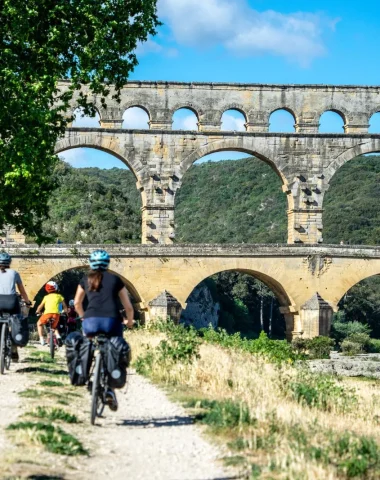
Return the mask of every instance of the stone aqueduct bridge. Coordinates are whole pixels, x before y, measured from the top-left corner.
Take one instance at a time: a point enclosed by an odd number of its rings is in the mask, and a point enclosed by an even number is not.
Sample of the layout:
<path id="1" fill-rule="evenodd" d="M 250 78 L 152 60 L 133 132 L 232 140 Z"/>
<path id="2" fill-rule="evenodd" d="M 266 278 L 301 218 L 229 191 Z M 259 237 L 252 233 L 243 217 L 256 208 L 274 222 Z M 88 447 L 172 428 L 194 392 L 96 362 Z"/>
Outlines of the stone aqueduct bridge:
<path id="1" fill-rule="evenodd" d="M 107 109 L 102 109 L 99 99 L 93 98 L 100 114 L 100 128 L 70 128 L 56 146 L 56 153 L 75 147 L 94 147 L 113 154 L 126 164 L 133 172 L 142 197 L 142 231 L 143 243 L 171 244 L 175 234 L 174 204 L 176 193 L 188 168 L 197 160 L 207 154 L 223 150 L 233 150 L 249 153 L 271 165 L 282 181 L 282 188 L 288 200 L 288 243 L 314 244 L 323 242 L 323 198 L 336 171 L 349 160 L 361 154 L 380 151 L 380 135 L 368 134 L 369 118 L 380 109 L 380 87 L 309 85 L 268 85 L 246 84 L 158 82 L 130 82 L 122 89 L 120 105 L 110 99 Z M 142 107 L 149 115 L 149 130 L 122 130 L 122 117 L 125 110 L 134 106 Z M 295 133 L 287 134 L 268 133 L 270 113 L 283 108 L 294 116 Z M 171 131 L 173 112 L 182 107 L 191 109 L 198 117 L 198 131 Z M 329 110 L 336 112 L 344 119 L 344 134 L 318 134 L 320 115 Z M 221 132 L 221 119 L 223 112 L 229 109 L 239 110 L 246 119 L 246 132 Z M 61 82 L 60 89 L 67 89 L 67 83 Z"/>
<path id="2" fill-rule="evenodd" d="M 301 334 L 305 337 L 328 334 L 332 311 L 337 309 L 338 302 L 348 289 L 358 282 L 370 276 L 380 273 L 380 248 L 340 246 L 300 245 L 147 245 L 106 245 L 112 257 L 111 269 L 123 279 L 133 297 L 136 307 L 147 320 L 159 313 L 164 314 L 159 299 L 169 293 L 178 303 L 179 307 L 185 307 L 188 296 L 201 281 L 213 274 L 223 271 L 233 270 L 253 275 L 272 289 L 278 298 L 285 319 L 288 339 Z M 32 299 L 49 279 L 61 272 L 86 265 L 89 251 L 100 246 L 92 245 L 59 245 L 40 248 L 32 245 L 19 245 L 8 249 L 14 260 L 12 265 L 20 272 L 28 294 Z"/>

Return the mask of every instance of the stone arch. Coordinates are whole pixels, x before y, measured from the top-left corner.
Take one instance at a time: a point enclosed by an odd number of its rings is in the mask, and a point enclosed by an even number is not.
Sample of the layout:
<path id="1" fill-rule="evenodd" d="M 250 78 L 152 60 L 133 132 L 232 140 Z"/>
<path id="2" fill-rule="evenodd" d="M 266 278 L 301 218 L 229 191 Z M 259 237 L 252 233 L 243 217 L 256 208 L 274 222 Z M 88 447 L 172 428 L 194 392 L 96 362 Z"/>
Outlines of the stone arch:
<path id="1" fill-rule="evenodd" d="M 125 113 L 128 109 L 136 107 L 137 108 L 139 108 L 143 110 L 147 113 L 149 119 L 149 123 L 152 119 L 152 118 L 150 110 L 146 106 L 141 104 L 138 102 L 127 102 L 129 103 L 125 103 L 120 107 L 121 117 L 123 117 Z"/>
<path id="2" fill-rule="evenodd" d="M 275 161 L 271 160 L 271 156 L 272 152 L 263 144 L 260 148 L 256 149 L 254 145 L 246 145 L 245 137 L 236 135 L 232 133 L 232 134 L 223 139 L 205 145 L 194 151 L 182 160 L 178 172 L 181 179 L 182 177 L 194 162 L 209 154 L 224 151 L 236 151 L 249 154 L 258 158 L 271 166 L 280 178 L 283 184 L 287 184 L 288 180 L 285 175 L 276 163 Z M 251 141 L 255 139 L 250 138 L 247 140 Z"/>
<path id="3" fill-rule="evenodd" d="M 76 259 L 71 259 L 67 261 L 70 265 L 59 263 L 57 266 L 55 263 L 50 265 L 50 268 L 45 271 L 45 269 L 41 269 L 44 273 L 37 275 L 32 288 L 25 285 L 29 294 L 31 298 L 35 298 L 40 289 L 52 278 L 58 275 L 67 271 L 78 269 L 82 269 L 87 267 L 87 260 L 83 258 L 83 262 L 81 263 Z M 135 304 L 139 304 L 142 300 L 139 293 L 133 284 L 125 277 L 118 272 L 117 269 L 110 269 L 109 271 L 115 274 L 121 278 L 127 289 L 133 298 Z"/>
<path id="4" fill-rule="evenodd" d="M 338 281 L 331 282 L 331 279 L 326 279 L 326 299 L 331 305 L 336 312 L 338 308 L 337 306 L 342 297 L 354 286 L 365 279 L 375 276 L 380 275 L 380 259 L 372 259 L 369 261 L 363 257 L 362 259 L 358 259 L 345 264 L 344 274 L 342 273 Z"/>
<path id="5" fill-rule="evenodd" d="M 372 138 L 367 141 L 356 145 L 348 149 L 334 159 L 324 171 L 324 174 L 327 184 L 329 184 L 332 178 L 337 171 L 347 162 L 358 156 L 363 155 L 369 153 L 373 153 L 380 152 L 380 138 Z"/>
<path id="6" fill-rule="evenodd" d="M 101 124 L 104 114 L 104 109 L 97 105 L 94 106 L 94 107 L 98 116 L 99 116 L 99 125 L 96 127 L 87 127 L 75 126 L 72 128 L 101 128 Z M 75 112 L 82 110 L 82 107 L 78 106 L 76 106 L 76 107 L 72 109 L 70 113 L 73 119 L 72 124 L 74 124 L 76 120 L 75 116 Z M 85 114 L 84 118 L 94 119 L 97 117 L 91 117 Z"/>
<path id="7" fill-rule="evenodd" d="M 284 111 L 290 114 L 292 117 L 294 121 L 293 130 L 294 133 L 295 131 L 295 126 L 298 122 L 298 114 L 297 116 L 293 109 L 289 108 L 290 107 L 282 106 L 284 107 L 279 107 L 273 110 L 268 114 L 266 122 L 269 128 L 270 128 L 270 120 L 272 115 L 277 112 Z M 271 132 L 274 133 L 281 133 L 279 132 Z"/>
<path id="8" fill-rule="evenodd" d="M 379 127 L 380 107 L 380 106 L 379 106 L 370 113 L 367 121 L 369 130 L 372 128 L 371 122 L 373 118 L 373 117 L 377 116 L 377 128 L 379 128 Z M 380 131 L 376 131 L 372 132 L 369 131 L 369 133 L 372 134 L 379 134 L 380 132 Z"/>
<path id="9" fill-rule="evenodd" d="M 283 107 L 278 107 L 274 109 L 269 112 L 266 121 L 269 126 L 270 120 L 270 118 L 273 113 L 283 110 L 286 112 L 290 113 L 294 120 L 294 124 L 298 123 L 298 116 L 293 109 L 285 106 L 281 106 Z"/>
<path id="10" fill-rule="evenodd" d="M 294 303 L 290 296 L 280 282 L 274 278 L 270 276 L 259 270 L 243 268 L 240 267 L 234 268 L 221 269 L 217 267 L 210 272 L 206 274 L 202 272 L 201 278 L 199 282 L 195 284 L 187 294 L 186 301 L 192 292 L 200 283 L 208 278 L 213 275 L 224 272 L 237 272 L 249 275 L 259 280 L 272 290 L 279 302 L 282 307 L 289 307 L 294 305 Z M 188 286 L 186 285 L 186 286 L 188 290 Z"/>
<path id="11" fill-rule="evenodd" d="M 85 134 L 73 135 L 67 135 L 56 143 L 55 150 L 56 155 L 68 149 L 84 147 L 97 149 L 113 155 L 123 162 L 133 173 L 136 179 L 139 180 L 140 175 L 138 176 L 137 172 L 144 172 L 144 167 L 140 161 L 133 156 L 131 161 L 126 157 L 125 152 L 121 149 L 120 144 L 115 137 L 108 137 L 96 132 L 86 132 Z"/>
<path id="12" fill-rule="evenodd" d="M 380 113 L 380 105 L 378 105 L 367 112 L 367 118 L 368 124 L 370 120 L 373 115 L 377 113 Z"/>
<path id="13" fill-rule="evenodd" d="M 319 111 L 317 117 L 319 120 L 319 124 L 321 118 L 324 113 L 329 112 L 333 112 L 337 114 L 341 117 L 344 126 L 348 124 L 347 123 L 352 113 L 343 107 L 338 107 L 331 105 L 329 105 L 322 110 L 324 111 Z"/>
<path id="14" fill-rule="evenodd" d="M 248 115 L 243 106 L 239 104 L 234 103 L 230 103 L 230 104 L 223 105 L 223 107 L 219 110 L 218 111 L 219 116 L 218 121 L 221 121 L 223 114 L 227 112 L 229 110 L 234 110 L 240 113 L 244 116 L 245 122 L 249 121 L 248 120 Z"/>
<path id="15" fill-rule="evenodd" d="M 199 121 L 201 116 L 203 113 L 203 111 L 201 107 L 194 105 L 194 103 L 190 102 L 181 102 L 172 107 L 169 111 L 169 116 L 172 120 L 174 114 L 179 110 L 182 109 L 187 109 L 193 112 L 195 115 L 198 121 Z"/>

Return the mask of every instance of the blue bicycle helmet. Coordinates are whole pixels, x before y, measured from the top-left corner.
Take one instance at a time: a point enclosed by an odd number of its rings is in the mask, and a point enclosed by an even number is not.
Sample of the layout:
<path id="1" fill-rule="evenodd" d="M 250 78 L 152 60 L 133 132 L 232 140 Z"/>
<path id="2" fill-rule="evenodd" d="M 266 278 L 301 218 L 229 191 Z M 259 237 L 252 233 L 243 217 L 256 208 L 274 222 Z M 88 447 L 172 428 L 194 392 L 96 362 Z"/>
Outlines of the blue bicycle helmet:
<path id="1" fill-rule="evenodd" d="M 89 264 L 91 269 L 94 270 L 106 270 L 109 266 L 110 261 L 110 257 L 108 253 L 104 250 L 96 250 L 91 253 L 89 260 Z"/>
<path id="2" fill-rule="evenodd" d="M 8 266 L 10 265 L 12 260 L 10 255 L 6 252 L 2 252 L 1 254 L 0 252 L 0 265 L 3 266 Z"/>

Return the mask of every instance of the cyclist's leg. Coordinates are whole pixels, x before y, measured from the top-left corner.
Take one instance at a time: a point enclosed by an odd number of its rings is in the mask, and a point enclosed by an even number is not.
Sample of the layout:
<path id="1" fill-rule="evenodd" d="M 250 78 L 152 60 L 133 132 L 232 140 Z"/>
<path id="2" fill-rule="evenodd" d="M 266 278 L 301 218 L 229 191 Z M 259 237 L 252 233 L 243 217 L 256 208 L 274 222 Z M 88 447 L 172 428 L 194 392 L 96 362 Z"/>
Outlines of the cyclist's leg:
<path id="1" fill-rule="evenodd" d="M 45 314 L 41 316 L 37 323 L 37 328 L 41 345 L 46 345 L 46 342 L 44 338 L 43 326 L 47 324 L 49 321 L 51 315 L 49 314 Z"/>
<path id="2" fill-rule="evenodd" d="M 60 314 L 50 314 L 50 318 L 54 319 L 52 323 L 52 329 L 53 329 L 58 342 L 58 346 L 62 346 L 62 341 L 58 326 L 59 326 L 60 316 Z"/>

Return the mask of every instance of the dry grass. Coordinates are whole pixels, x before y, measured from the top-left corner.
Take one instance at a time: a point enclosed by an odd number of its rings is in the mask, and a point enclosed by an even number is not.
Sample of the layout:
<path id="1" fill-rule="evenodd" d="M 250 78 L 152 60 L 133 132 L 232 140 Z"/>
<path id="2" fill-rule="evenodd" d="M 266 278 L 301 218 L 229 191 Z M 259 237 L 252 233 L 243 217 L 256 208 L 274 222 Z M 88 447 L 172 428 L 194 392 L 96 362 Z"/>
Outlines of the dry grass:
<path id="1" fill-rule="evenodd" d="M 238 454 L 246 456 L 247 464 L 257 464 L 257 473 L 252 472 L 252 478 L 299 479 L 322 480 L 340 478 L 379 478 L 378 473 L 366 472 L 366 476 L 348 475 L 349 467 L 337 467 L 339 458 L 334 464 L 334 454 L 329 461 L 316 460 L 313 448 L 322 448 L 327 452 L 334 448 L 335 443 L 348 432 L 356 436 L 370 436 L 380 445 L 380 398 L 379 383 L 373 380 L 368 382 L 346 378 L 338 383 L 349 389 L 354 389 L 355 393 L 350 395 L 357 398 L 355 406 L 344 413 L 333 401 L 330 407 L 330 412 L 300 404 L 284 391 L 284 379 L 297 376 L 297 370 L 291 365 L 279 367 L 269 363 L 260 357 L 221 348 L 217 346 L 203 343 L 200 348 L 200 357 L 191 364 L 173 364 L 169 370 L 165 364 L 155 363 L 150 376 L 154 381 L 186 389 L 187 393 L 181 397 L 196 395 L 203 398 L 228 399 L 248 405 L 252 416 L 258 420 L 254 427 L 244 428 L 221 432 L 226 441 L 240 439 L 245 442 Z M 146 344 L 151 349 L 158 345 L 163 336 L 156 333 L 138 331 L 130 334 L 129 339 L 135 359 L 146 352 Z M 347 453 L 348 462 L 353 454 Z"/>

